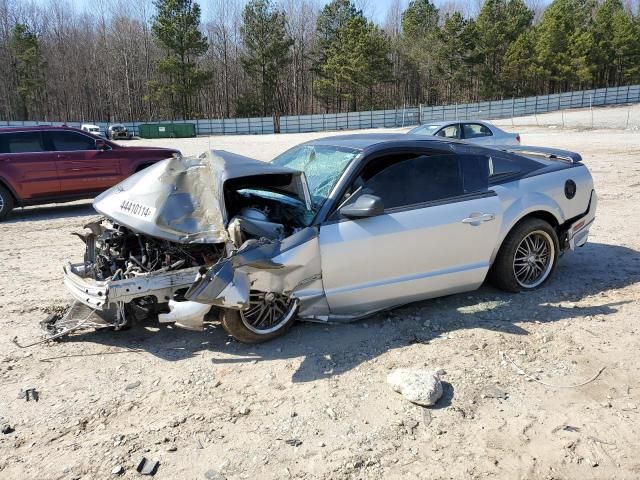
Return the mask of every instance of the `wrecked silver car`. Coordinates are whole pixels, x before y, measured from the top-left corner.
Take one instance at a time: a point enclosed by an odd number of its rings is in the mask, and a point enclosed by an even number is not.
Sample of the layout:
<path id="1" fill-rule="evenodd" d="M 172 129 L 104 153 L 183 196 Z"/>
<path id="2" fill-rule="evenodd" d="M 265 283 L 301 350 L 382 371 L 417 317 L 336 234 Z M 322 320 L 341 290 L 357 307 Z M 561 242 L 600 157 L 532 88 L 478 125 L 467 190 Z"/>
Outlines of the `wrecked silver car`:
<path id="1" fill-rule="evenodd" d="M 297 317 L 317 321 L 344 321 L 417 300 L 475 289 L 489 276 L 497 286 L 510 291 L 533 290 L 549 280 L 562 251 L 583 245 L 595 216 L 596 199 L 591 176 L 576 153 L 530 147 L 483 148 L 449 140 L 400 135 L 351 135 L 321 139 L 297 146 L 268 163 L 221 151 L 210 151 L 198 157 L 172 158 L 147 168 L 100 195 L 93 206 L 104 218 L 87 226 L 86 232 L 80 235 L 86 246 L 84 262 L 65 265 L 65 285 L 74 298 L 97 312 L 118 330 L 134 319 L 153 317 L 189 328 L 200 329 L 206 316 L 217 314 L 225 330 L 241 342 L 259 343 L 284 333 Z"/>

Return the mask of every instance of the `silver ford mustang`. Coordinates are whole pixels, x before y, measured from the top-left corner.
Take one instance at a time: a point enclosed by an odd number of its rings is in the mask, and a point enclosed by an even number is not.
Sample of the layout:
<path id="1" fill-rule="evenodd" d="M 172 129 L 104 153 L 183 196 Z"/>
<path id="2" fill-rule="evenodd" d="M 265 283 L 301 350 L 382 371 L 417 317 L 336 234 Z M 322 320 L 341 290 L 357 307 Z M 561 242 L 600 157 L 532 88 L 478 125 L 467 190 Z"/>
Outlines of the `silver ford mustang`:
<path id="1" fill-rule="evenodd" d="M 513 146 L 486 148 L 446 139 L 396 134 L 357 135 L 328 137 L 299 145 L 266 163 L 222 151 L 209 151 L 198 157 L 168 159 L 138 173 L 99 196 L 93 206 L 105 218 L 89 225 L 82 237 L 86 245 L 85 261 L 64 267 L 66 287 L 77 300 L 94 309 L 117 329 L 136 318 L 151 317 L 191 328 L 201 329 L 205 316 L 218 315 L 225 330 L 241 342 L 261 342 L 282 334 L 298 318 L 323 322 L 352 320 L 406 303 L 478 288 L 488 277 L 496 286 L 511 292 L 534 290 L 549 280 L 563 251 L 584 245 L 595 216 L 597 199 L 590 173 L 577 153 L 545 148 Z"/>

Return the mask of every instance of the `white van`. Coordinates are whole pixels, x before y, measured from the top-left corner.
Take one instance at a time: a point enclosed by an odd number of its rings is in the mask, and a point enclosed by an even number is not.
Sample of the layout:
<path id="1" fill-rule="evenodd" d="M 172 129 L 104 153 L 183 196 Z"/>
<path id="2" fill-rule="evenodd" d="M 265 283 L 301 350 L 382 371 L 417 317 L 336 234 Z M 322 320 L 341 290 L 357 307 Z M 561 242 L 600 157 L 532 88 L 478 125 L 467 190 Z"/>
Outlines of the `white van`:
<path id="1" fill-rule="evenodd" d="M 91 124 L 82 124 L 81 126 L 81 130 L 88 132 L 97 136 L 104 136 L 104 135 L 100 130 L 99 126 Z"/>

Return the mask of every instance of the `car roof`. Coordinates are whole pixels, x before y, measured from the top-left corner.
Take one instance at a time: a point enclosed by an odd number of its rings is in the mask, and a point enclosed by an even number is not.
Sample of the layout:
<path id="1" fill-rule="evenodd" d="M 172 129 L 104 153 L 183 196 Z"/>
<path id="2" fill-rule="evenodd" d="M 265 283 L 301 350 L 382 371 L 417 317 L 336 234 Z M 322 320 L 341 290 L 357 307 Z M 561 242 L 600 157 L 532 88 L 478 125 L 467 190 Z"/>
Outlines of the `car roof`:
<path id="1" fill-rule="evenodd" d="M 421 146 L 428 146 L 440 149 L 447 149 L 454 144 L 463 144 L 460 141 L 438 137 L 433 137 L 421 135 L 413 135 L 405 133 L 372 133 L 368 134 L 357 134 L 330 136 L 309 141 L 302 145 L 317 145 L 341 147 L 349 148 L 369 152 L 384 149 L 390 147 L 406 147 L 417 146 L 415 142 L 419 142 Z"/>
<path id="2" fill-rule="evenodd" d="M 491 123 L 483 120 L 471 119 L 461 120 L 439 121 L 427 121 L 422 124 L 415 127 L 416 128 L 425 125 L 443 126 L 452 124 L 461 123 L 476 123 L 488 126 L 496 126 Z"/>
<path id="3" fill-rule="evenodd" d="M 12 126 L 0 127 L 0 133 L 24 132 L 35 131 L 60 130 L 58 131 L 72 131 L 77 132 L 86 133 L 78 128 L 66 126 L 40 125 L 38 126 Z"/>

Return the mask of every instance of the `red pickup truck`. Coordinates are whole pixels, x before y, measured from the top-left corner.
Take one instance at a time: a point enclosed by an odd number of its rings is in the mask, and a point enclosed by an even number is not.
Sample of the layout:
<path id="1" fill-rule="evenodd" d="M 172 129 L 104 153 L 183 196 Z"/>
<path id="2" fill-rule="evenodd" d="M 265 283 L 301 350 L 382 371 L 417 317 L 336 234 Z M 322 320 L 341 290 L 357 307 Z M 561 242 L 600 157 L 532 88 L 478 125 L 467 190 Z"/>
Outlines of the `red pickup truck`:
<path id="1" fill-rule="evenodd" d="M 181 153 L 177 150 L 165 148 L 141 147 L 125 147 L 74 128 L 42 126 L 38 127 L 12 127 L 0 128 L 0 221 L 5 218 L 14 207 L 57 202 L 63 202 L 92 197 L 121 181 L 132 174 L 154 163 Z"/>

